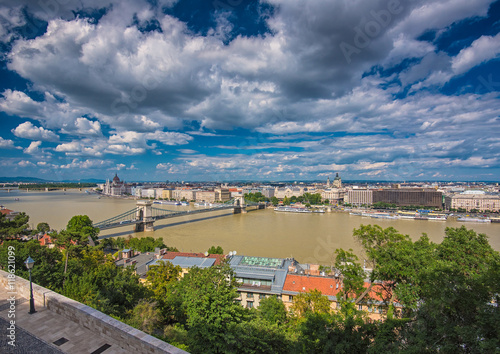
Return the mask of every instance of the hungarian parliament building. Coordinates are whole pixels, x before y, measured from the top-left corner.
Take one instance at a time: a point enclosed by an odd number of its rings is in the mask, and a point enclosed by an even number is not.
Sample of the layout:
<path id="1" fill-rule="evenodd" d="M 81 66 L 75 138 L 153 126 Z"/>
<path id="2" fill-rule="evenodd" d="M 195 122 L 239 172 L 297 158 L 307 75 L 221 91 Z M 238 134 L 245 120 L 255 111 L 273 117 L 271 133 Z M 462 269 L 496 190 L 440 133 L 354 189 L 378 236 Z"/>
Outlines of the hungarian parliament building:
<path id="1" fill-rule="evenodd" d="M 103 194 L 111 196 L 121 196 L 129 194 L 131 194 L 132 190 L 132 185 L 130 185 L 120 180 L 116 173 L 115 176 L 111 182 L 109 179 L 105 181 L 107 182 L 103 185 Z"/>

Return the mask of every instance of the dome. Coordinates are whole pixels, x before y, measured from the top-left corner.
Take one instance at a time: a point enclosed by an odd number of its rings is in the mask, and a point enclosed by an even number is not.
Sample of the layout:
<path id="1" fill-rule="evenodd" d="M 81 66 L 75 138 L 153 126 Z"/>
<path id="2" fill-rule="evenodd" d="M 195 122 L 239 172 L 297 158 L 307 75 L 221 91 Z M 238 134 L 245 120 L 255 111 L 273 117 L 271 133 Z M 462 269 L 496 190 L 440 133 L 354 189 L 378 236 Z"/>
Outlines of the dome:
<path id="1" fill-rule="evenodd" d="M 119 177 L 118 177 L 116 173 L 114 178 L 113 179 L 114 184 L 115 183 L 119 183 L 120 181 Z"/>

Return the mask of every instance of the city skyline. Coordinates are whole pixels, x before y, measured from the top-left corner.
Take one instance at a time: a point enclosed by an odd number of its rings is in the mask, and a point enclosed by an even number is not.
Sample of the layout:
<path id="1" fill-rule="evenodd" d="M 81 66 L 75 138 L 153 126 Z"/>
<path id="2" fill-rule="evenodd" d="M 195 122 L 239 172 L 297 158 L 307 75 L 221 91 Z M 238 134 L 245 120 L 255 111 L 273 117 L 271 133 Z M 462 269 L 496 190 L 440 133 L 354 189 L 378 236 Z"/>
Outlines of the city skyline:
<path id="1" fill-rule="evenodd" d="M 325 180 L 339 172 L 344 180 L 451 181 L 495 181 L 500 174 L 500 101 L 498 94 L 500 87 L 500 1 L 405 1 L 389 0 L 366 3 L 347 1 L 254 1 L 97 0 L 38 2 L 6 0 L 0 4 L 0 38 L 2 53 L 0 72 L 0 176 L 28 176 L 51 180 L 105 179 L 116 174 L 128 181 L 224 181 L 245 180 L 290 181 Z"/>

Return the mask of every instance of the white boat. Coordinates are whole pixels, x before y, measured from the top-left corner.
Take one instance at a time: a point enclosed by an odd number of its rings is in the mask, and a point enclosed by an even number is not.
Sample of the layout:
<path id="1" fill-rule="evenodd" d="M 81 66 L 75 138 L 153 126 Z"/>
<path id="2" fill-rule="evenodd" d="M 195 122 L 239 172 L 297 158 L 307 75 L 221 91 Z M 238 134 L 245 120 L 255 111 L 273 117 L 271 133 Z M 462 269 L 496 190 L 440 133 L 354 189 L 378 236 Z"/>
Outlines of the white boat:
<path id="1" fill-rule="evenodd" d="M 303 213 L 312 213 L 312 211 L 306 208 L 298 208 L 286 206 L 281 206 L 274 208 L 275 211 L 282 212 L 286 212 Z"/>
<path id="2" fill-rule="evenodd" d="M 194 203 L 194 206 L 197 207 L 206 207 L 213 206 L 213 204 L 206 202 L 198 202 Z"/>
<path id="3" fill-rule="evenodd" d="M 372 218 L 389 219 L 396 219 L 399 218 L 395 215 L 390 214 L 386 213 L 362 213 L 362 216 L 367 216 Z"/>
<path id="4" fill-rule="evenodd" d="M 428 215 L 428 220 L 441 221 L 446 221 L 447 219 L 447 217 L 445 216 L 432 215 Z"/>
<path id="5" fill-rule="evenodd" d="M 156 200 L 152 203 L 156 204 L 169 205 L 173 205 L 180 206 L 181 204 L 181 202 L 175 201 L 158 201 Z"/>
<path id="6" fill-rule="evenodd" d="M 458 218 L 457 221 L 468 222 L 473 222 L 486 223 L 490 223 L 491 221 L 490 219 L 480 218 L 460 217 L 462 218 Z"/>
<path id="7" fill-rule="evenodd" d="M 416 215 L 398 215 L 398 218 L 403 219 L 415 219 Z"/>

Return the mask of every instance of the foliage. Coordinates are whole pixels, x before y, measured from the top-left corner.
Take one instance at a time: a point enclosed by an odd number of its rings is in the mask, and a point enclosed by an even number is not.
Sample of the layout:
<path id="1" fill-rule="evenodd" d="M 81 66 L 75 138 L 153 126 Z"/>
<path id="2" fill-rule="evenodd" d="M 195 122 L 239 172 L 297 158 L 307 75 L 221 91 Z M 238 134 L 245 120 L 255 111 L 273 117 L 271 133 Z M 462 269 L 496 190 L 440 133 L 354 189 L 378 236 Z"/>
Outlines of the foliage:
<path id="1" fill-rule="evenodd" d="M 291 342 L 285 331 L 276 325 L 273 325 L 262 319 L 256 318 L 249 321 L 244 321 L 237 323 L 233 323 L 229 326 L 229 330 L 226 334 L 226 345 L 223 352 L 228 353 L 267 353 L 271 354 L 278 353 L 289 353 L 291 348 Z"/>
<path id="2" fill-rule="evenodd" d="M 499 308 L 490 303 L 497 300 L 500 289 L 500 255 L 490 247 L 486 235 L 464 228 L 447 228 L 442 244 L 432 244 L 425 234 L 418 240 L 414 242 L 390 228 L 385 230 L 375 226 L 363 226 L 353 233 L 362 243 L 369 258 L 373 263 L 372 279 L 385 280 L 384 284 L 393 290 L 391 302 L 395 299 L 404 306 L 403 314 L 412 320 L 405 325 L 401 325 L 398 331 L 404 338 L 404 349 L 416 352 L 485 352 L 497 350 L 500 345 L 500 317 Z"/>
<path id="3" fill-rule="evenodd" d="M 428 348 L 434 351 L 440 350 L 444 352 L 487 352 L 494 348 L 498 349 L 500 345 L 500 315 L 499 308 L 490 302 L 500 293 L 499 272 L 500 256 L 498 252 L 494 251 L 488 243 L 486 235 L 477 233 L 462 226 L 461 228 L 447 228 L 445 232 L 446 236 L 441 244 L 437 245 L 435 261 L 423 272 L 420 298 L 421 304 L 416 314 L 415 323 L 408 331 L 408 342 L 416 348 Z"/>
<path id="4" fill-rule="evenodd" d="M 223 248 L 220 246 L 214 247 L 216 246 L 211 246 L 208 250 L 207 252 L 210 254 L 218 254 L 223 255 L 224 253 Z"/>
<path id="5" fill-rule="evenodd" d="M 63 269 L 62 256 L 61 252 L 57 249 L 51 249 L 40 245 L 38 241 L 34 240 L 27 242 L 23 242 L 16 240 L 9 240 L 4 242 L 0 249 L 0 265 L 2 269 L 8 271 L 8 253 L 9 247 L 13 247 L 15 254 L 15 275 L 27 279 L 29 275 L 24 262 L 30 255 L 35 262 L 32 272 L 32 278 L 34 282 L 44 287 L 54 290 L 62 288 L 62 273 Z"/>
<path id="6" fill-rule="evenodd" d="M 96 242 L 99 229 L 94 227 L 93 228 L 93 223 L 87 215 L 78 215 L 72 217 L 69 221 L 66 227 L 66 235 L 67 237 L 81 245 L 87 244 L 89 237 Z"/>
<path id="7" fill-rule="evenodd" d="M 335 314 L 309 312 L 305 317 L 305 320 L 299 323 L 298 328 L 299 334 L 299 338 L 296 351 L 302 353 L 366 353 L 372 340 L 373 334 L 372 326 L 365 323 L 361 317 L 357 316 L 350 316 L 345 318 Z"/>
<path id="8" fill-rule="evenodd" d="M 178 324 L 165 326 L 164 331 L 164 340 L 180 349 L 184 350 L 189 352 L 190 350 L 187 344 L 189 336 L 187 331 L 182 324 L 176 323 Z"/>
<path id="9" fill-rule="evenodd" d="M 139 277 L 135 275 L 133 270 L 130 266 L 123 270 L 115 266 L 111 260 L 107 259 L 102 254 L 96 255 L 91 253 L 95 251 L 91 251 L 86 260 L 87 264 L 98 263 L 92 268 L 87 268 L 83 274 L 69 274 L 68 280 L 63 290 L 64 295 L 83 303 L 110 315 L 121 316 L 134 308 L 138 301 L 149 295 L 148 289 L 139 282 Z M 95 252 L 101 252 L 97 250 Z"/>
<path id="10" fill-rule="evenodd" d="M 147 333 L 152 334 L 156 329 L 160 328 L 162 320 L 161 312 L 158 307 L 156 302 L 150 300 L 146 300 L 142 299 L 137 304 L 132 310 L 132 314 L 129 320 L 128 319 L 128 324 L 138 329 Z"/>
<path id="11" fill-rule="evenodd" d="M 357 298 L 365 291 L 364 284 L 365 274 L 363 268 L 358 262 L 358 257 L 354 254 L 352 248 L 347 251 L 338 248 L 335 253 L 336 254 L 335 267 L 340 273 L 340 277 L 342 284 L 342 288 L 337 295 L 345 300 L 348 298 L 353 299 Z"/>
<path id="12" fill-rule="evenodd" d="M 168 247 L 163 243 L 163 238 L 144 237 L 138 238 L 130 237 L 129 239 L 125 240 L 125 244 L 127 248 L 133 249 L 141 252 L 142 253 L 155 251 L 156 247 L 157 248 L 163 249 Z"/>
<path id="13" fill-rule="evenodd" d="M 27 234 L 27 231 L 29 227 L 28 223 L 29 221 L 29 216 L 22 212 L 17 215 L 10 221 L 5 214 L 0 214 L 0 241 L 12 236 L 21 235 Z"/>
<path id="14" fill-rule="evenodd" d="M 275 206 L 277 206 L 279 203 L 279 201 L 277 197 L 273 196 L 271 199 L 271 203 Z"/>
<path id="15" fill-rule="evenodd" d="M 67 183 L 36 183 L 23 185 L 23 188 L 34 190 L 45 189 L 45 188 L 52 189 L 60 189 L 67 188 L 65 189 L 86 188 L 91 188 L 96 186 L 96 184 L 94 183 L 81 183 L 69 182 Z"/>
<path id="16" fill-rule="evenodd" d="M 108 238 L 100 240 L 100 247 L 103 248 L 124 249 L 127 248 L 133 249 L 142 253 L 149 252 L 154 252 L 156 248 L 165 249 L 169 251 L 174 251 L 178 252 L 177 248 L 173 247 L 169 247 L 163 243 L 163 238 L 143 237 L 132 237 L 130 234 L 127 238 L 121 237 L 112 238 Z"/>
<path id="17" fill-rule="evenodd" d="M 50 227 L 48 223 L 44 222 L 42 222 L 38 224 L 36 230 L 39 233 L 45 233 L 49 231 L 50 231 Z"/>
<path id="18" fill-rule="evenodd" d="M 180 266 L 175 266 L 170 262 L 165 261 L 157 263 L 155 266 L 151 266 L 147 274 L 147 281 L 148 287 L 152 292 L 154 297 L 157 302 L 162 315 L 162 321 L 169 322 L 169 319 L 173 316 L 169 301 L 172 291 L 173 286 L 176 284 L 182 270 Z"/>
<path id="19" fill-rule="evenodd" d="M 279 325 L 284 324 L 287 320 L 287 311 L 285 306 L 283 302 L 275 296 L 270 296 L 261 300 L 258 308 L 258 312 L 259 316 L 269 323 Z"/>
<path id="20" fill-rule="evenodd" d="M 304 202 L 308 203 L 312 205 L 317 205 L 321 204 L 321 194 L 319 193 L 312 194 L 310 193 L 304 193 L 303 198 L 304 196 Z"/>
<path id="21" fill-rule="evenodd" d="M 309 313 L 330 313 L 330 302 L 326 296 L 322 295 L 321 291 L 315 289 L 307 292 L 301 293 L 295 296 L 291 310 L 294 315 L 298 317 L 303 317 Z"/>
<path id="22" fill-rule="evenodd" d="M 254 202 L 269 202 L 269 198 L 265 197 L 261 192 L 258 192 L 254 193 L 248 193 L 244 194 L 244 198 L 249 201 Z"/>
<path id="23" fill-rule="evenodd" d="M 226 335 L 233 326 L 241 322 L 244 316 L 244 309 L 234 300 L 237 298 L 236 285 L 231 268 L 226 264 L 202 269 L 195 267 L 180 281 L 177 296 L 181 296 L 186 315 L 186 322 L 189 333 L 189 348 L 194 352 L 212 353 L 217 352 L 224 352 L 227 348 Z"/>

